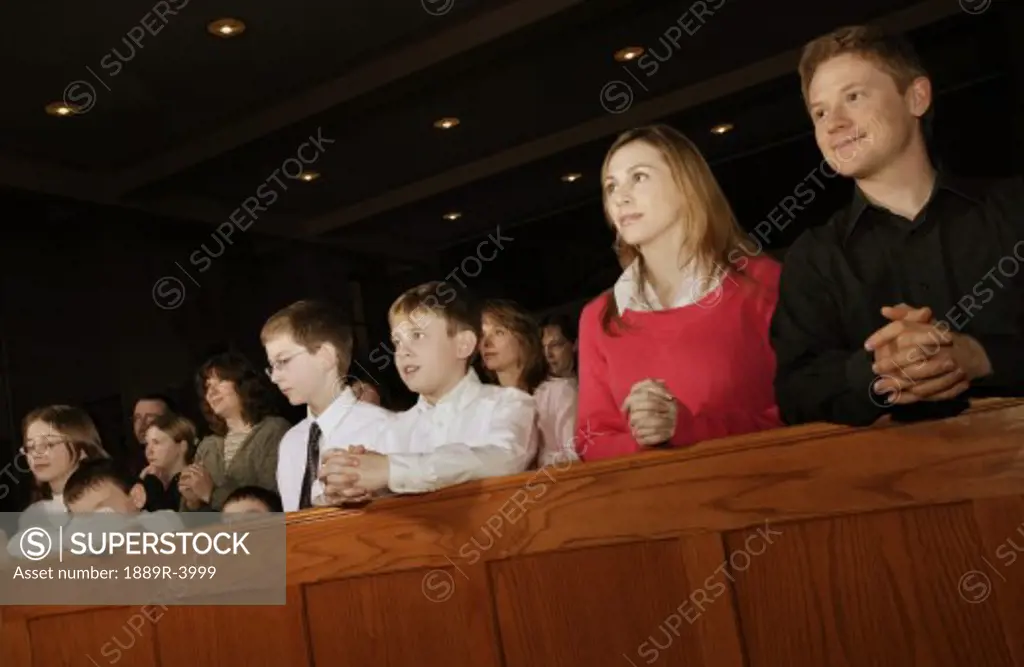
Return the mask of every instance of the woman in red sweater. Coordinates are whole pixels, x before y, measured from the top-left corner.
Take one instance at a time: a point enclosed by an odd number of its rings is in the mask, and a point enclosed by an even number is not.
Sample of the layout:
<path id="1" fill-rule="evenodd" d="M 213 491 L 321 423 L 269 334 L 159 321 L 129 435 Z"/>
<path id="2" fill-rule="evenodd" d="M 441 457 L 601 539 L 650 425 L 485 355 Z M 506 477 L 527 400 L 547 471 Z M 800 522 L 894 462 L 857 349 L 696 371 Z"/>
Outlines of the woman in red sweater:
<path id="1" fill-rule="evenodd" d="M 577 450 L 586 461 L 631 454 L 656 445 L 685 446 L 704 440 L 782 426 L 774 396 L 775 355 L 769 341 L 769 325 L 777 299 L 780 264 L 768 257 L 745 251 L 744 237 L 728 202 L 700 151 L 674 128 L 658 125 L 631 130 L 620 136 L 607 153 L 602 170 L 603 196 L 607 219 L 617 233 L 616 246 L 624 273 L 610 290 L 588 304 L 581 314 L 579 334 L 579 409 L 577 421 Z"/>

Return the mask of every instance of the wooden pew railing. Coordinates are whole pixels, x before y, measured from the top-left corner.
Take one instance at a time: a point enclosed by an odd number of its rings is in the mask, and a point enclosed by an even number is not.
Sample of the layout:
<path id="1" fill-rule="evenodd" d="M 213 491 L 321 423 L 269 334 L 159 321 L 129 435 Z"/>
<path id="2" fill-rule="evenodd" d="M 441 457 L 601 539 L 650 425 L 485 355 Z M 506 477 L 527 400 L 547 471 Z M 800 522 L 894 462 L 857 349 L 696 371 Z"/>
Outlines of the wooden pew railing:
<path id="1" fill-rule="evenodd" d="M 7 607 L 0 610 L 0 666 L 45 667 L 111 665 L 146 667 L 303 666 L 629 667 L 649 664 L 727 667 L 1024 666 L 1024 401 L 990 401 L 954 419 L 920 424 L 882 424 L 863 430 L 815 424 L 702 444 L 688 449 L 546 470 L 468 484 L 426 496 L 383 500 L 359 511 L 315 510 L 288 518 L 288 605 L 276 607 L 170 607 L 139 622 L 140 608 Z"/>

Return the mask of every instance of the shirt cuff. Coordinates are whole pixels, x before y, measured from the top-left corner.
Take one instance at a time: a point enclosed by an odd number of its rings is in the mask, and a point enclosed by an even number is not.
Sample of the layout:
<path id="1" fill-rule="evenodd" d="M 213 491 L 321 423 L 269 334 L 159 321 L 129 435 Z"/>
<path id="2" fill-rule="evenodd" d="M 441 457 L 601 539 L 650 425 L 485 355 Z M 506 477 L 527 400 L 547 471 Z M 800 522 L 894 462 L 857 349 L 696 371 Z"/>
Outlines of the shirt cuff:
<path id="1" fill-rule="evenodd" d="M 981 387 L 996 389 L 1008 389 L 1015 388 L 1020 389 L 1020 385 L 1024 383 L 1024 343 L 1018 336 L 1002 335 L 978 335 L 974 337 L 984 350 L 993 371 L 987 376 L 975 380 L 972 384 Z"/>
<path id="2" fill-rule="evenodd" d="M 328 505 L 325 494 L 325 486 L 321 480 L 317 479 L 311 483 L 310 492 L 310 502 L 312 506 L 317 507 Z"/>
<path id="3" fill-rule="evenodd" d="M 388 488 L 393 492 L 398 494 L 407 493 L 419 493 L 431 491 L 437 487 L 436 480 L 436 475 L 432 474 L 427 465 L 425 459 L 422 455 L 408 454 L 389 454 L 388 458 L 389 468 L 389 477 Z"/>
<path id="4" fill-rule="evenodd" d="M 846 376 L 849 389 L 867 398 L 876 408 L 885 409 L 890 407 L 887 401 L 888 394 L 881 394 L 874 391 L 874 383 L 882 378 L 873 372 L 872 366 L 874 362 L 874 354 L 866 350 L 858 350 L 851 355 L 846 364 Z"/>

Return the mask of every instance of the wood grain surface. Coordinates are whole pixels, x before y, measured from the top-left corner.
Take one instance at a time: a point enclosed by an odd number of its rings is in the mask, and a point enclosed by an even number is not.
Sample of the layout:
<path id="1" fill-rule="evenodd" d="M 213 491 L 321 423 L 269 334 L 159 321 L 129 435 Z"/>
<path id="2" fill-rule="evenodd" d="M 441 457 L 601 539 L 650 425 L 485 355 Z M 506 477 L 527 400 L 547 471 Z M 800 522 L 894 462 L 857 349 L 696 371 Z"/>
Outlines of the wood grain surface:
<path id="1" fill-rule="evenodd" d="M 275 607 L 170 606 L 156 619 L 138 624 L 139 607 L 8 607 L 0 609 L 0 665 L 50 667 L 61 665 L 221 666 L 225 664 L 387 666 L 459 665 L 489 667 L 679 664 L 721 667 L 1024 666 L 1024 402 L 991 400 L 952 420 L 912 424 L 882 423 L 864 430 L 816 424 L 709 442 L 697 446 L 471 483 L 429 495 L 387 499 L 356 510 L 317 509 L 288 517 L 287 605 Z M 100 651 L 119 635 L 122 653 L 116 663 Z"/>

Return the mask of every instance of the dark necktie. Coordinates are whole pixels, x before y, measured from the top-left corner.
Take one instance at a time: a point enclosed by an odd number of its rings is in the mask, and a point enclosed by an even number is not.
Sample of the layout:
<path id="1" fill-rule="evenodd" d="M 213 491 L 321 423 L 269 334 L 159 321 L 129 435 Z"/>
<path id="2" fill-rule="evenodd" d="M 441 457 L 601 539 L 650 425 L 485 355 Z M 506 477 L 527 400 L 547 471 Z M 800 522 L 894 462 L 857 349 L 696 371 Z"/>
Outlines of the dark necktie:
<path id="1" fill-rule="evenodd" d="M 299 508 L 304 509 L 312 507 L 311 498 L 311 490 L 312 484 L 318 473 L 320 453 L 320 440 L 322 432 L 318 424 L 313 422 L 310 429 L 307 448 L 307 457 L 306 468 L 301 487 L 299 503 Z"/>

